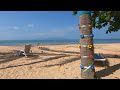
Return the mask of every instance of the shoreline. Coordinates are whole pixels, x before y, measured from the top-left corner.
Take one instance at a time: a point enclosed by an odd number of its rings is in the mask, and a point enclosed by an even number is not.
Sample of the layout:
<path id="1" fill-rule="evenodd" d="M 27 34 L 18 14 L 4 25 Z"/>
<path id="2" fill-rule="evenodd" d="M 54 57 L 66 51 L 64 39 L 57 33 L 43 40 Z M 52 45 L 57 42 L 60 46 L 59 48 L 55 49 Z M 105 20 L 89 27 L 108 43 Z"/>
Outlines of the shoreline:
<path id="1" fill-rule="evenodd" d="M 76 44 L 32 44 L 30 45 L 36 46 L 49 45 L 78 45 L 80 43 Z M 102 45 L 115 44 L 120 44 L 120 43 L 94 43 L 94 45 Z M 22 44 L 20 45 L 0 45 L 1 46 L 24 46 L 26 44 Z"/>
<path id="2" fill-rule="evenodd" d="M 0 40 L 0 46 L 22 46 L 26 44 L 31 44 L 35 46 L 38 45 L 69 45 L 80 44 L 80 40 L 79 39 L 71 40 L 73 39 L 69 40 Z M 96 39 L 92 42 L 95 44 L 119 44 L 120 43 L 120 39 Z"/>

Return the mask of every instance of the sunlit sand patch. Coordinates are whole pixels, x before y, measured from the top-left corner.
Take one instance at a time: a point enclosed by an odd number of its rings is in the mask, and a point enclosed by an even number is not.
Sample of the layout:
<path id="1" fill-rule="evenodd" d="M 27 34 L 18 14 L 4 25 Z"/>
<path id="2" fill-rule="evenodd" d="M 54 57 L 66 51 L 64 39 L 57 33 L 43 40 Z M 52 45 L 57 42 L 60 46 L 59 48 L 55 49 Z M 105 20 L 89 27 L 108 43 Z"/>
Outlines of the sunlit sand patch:
<path id="1" fill-rule="evenodd" d="M 80 50 L 75 43 L 71 45 L 44 45 L 34 46 L 32 47 L 33 55 L 34 56 L 27 57 L 27 58 L 23 56 L 21 57 L 14 57 L 10 54 L 12 54 L 16 52 L 14 51 L 20 50 L 24 48 L 24 46 L 0 46 L 0 78 L 4 79 L 17 78 L 23 78 L 30 79 L 28 78 L 45 79 L 43 78 L 48 79 L 81 79 L 81 71 L 79 65 L 80 67 L 80 59 L 77 55 L 79 54 Z M 99 66 L 99 68 L 96 64 L 95 68 L 97 76 L 102 79 L 119 79 L 120 77 L 120 54 L 120 47 L 118 47 L 120 44 L 95 44 L 95 53 L 102 53 L 106 55 L 109 62 L 109 66 L 110 67 L 106 68 L 102 65 Z M 39 47 L 43 47 L 47 48 L 46 50 L 44 49 L 42 53 L 40 49 L 37 48 Z M 11 58 L 10 56 L 11 55 Z"/>

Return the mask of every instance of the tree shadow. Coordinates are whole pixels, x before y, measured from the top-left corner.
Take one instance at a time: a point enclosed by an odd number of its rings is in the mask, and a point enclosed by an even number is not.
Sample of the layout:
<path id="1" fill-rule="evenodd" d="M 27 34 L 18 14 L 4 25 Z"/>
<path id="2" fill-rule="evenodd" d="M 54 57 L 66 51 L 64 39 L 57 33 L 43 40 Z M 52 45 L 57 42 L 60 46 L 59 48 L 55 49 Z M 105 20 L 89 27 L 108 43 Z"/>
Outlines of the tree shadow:
<path id="1" fill-rule="evenodd" d="M 69 59 L 65 59 L 65 61 L 60 62 L 62 63 L 50 65 L 44 66 L 46 67 L 50 67 L 60 65 L 61 66 L 65 64 L 70 63 L 77 60 L 80 60 L 80 57 L 77 57 Z M 108 68 L 109 66 L 109 62 L 107 58 L 105 61 L 94 61 L 94 65 L 98 67 L 103 67 Z M 70 55 L 73 56 L 75 55 Z"/>
<path id="2" fill-rule="evenodd" d="M 33 60 L 38 59 L 40 59 L 40 57 L 38 57 L 43 55 L 44 56 L 49 56 L 54 55 L 52 56 L 57 55 L 54 57 L 52 57 L 44 59 L 41 61 L 37 61 L 29 63 L 18 65 L 14 65 L 1 68 L 0 69 L 4 69 L 9 68 L 21 66 L 34 64 L 42 62 L 44 62 L 57 59 L 64 57 L 72 56 L 72 55 L 64 54 L 66 53 L 62 54 L 57 54 L 51 53 L 47 53 L 41 52 L 43 53 L 35 53 L 32 55 L 30 55 L 26 58 L 29 58 Z M 22 57 L 25 57 L 23 56 L 17 56 L 17 53 L 20 51 L 16 50 L 12 50 L 11 52 L 5 53 L 0 53 L 0 61 L 1 59 L 0 63 L 3 63 L 11 61 L 16 60 Z M 58 51 L 57 51 L 55 52 L 60 52 Z M 53 51 L 55 51 L 54 49 Z M 75 55 L 73 55 L 73 56 L 74 56 Z M 9 58 L 6 58 L 7 57 Z"/>
<path id="3" fill-rule="evenodd" d="M 4 63 L 8 62 L 19 59 L 19 58 L 26 57 L 23 55 L 24 56 L 20 56 L 18 55 L 18 51 L 16 50 L 14 50 L 10 52 L 0 52 L 0 63 Z M 34 54 L 32 55 L 28 55 L 27 59 L 28 58 L 29 58 L 33 59 L 31 60 L 38 59 L 39 55 Z"/>
<path id="4" fill-rule="evenodd" d="M 117 65 L 110 66 L 109 68 L 98 71 L 96 73 L 97 78 L 100 79 L 102 77 L 108 76 L 109 75 L 114 73 L 112 72 L 114 72 L 119 69 L 120 69 L 120 64 L 115 64 Z"/>
<path id="5" fill-rule="evenodd" d="M 30 60 L 40 59 L 39 55 L 35 54 L 31 55 L 29 55 L 28 58 L 32 59 Z"/>
<path id="6" fill-rule="evenodd" d="M 107 58 L 120 58 L 120 55 L 114 54 L 104 54 L 104 57 Z"/>
<path id="7" fill-rule="evenodd" d="M 8 53 L 0 53 L 0 63 L 4 63 L 15 60 L 21 58 L 21 56 L 17 56 L 14 54 L 10 52 Z"/>
<path id="8" fill-rule="evenodd" d="M 38 54 L 42 56 L 51 56 L 58 55 L 56 56 L 61 55 L 69 55 L 67 54 L 61 54 L 49 53 L 43 52 L 41 53 L 36 53 L 34 54 Z"/>
<path id="9" fill-rule="evenodd" d="M 56 66 L 60 66 L 64 65 L 68 63 L 70 63 L 77 60 L 81 60 L 80 59 L 79 57 L 74 57 L 76 58 L 66 59 L 64 60 L 66 61 L 63 61 L 58 64 L 53 64 L 45 66 L 43 67 L 49 67 Z"/>
<path id="10" fill-rule="evenodd" d="M 78 52 L 66 51 L 59 50 L 55 50 L 44 47 L 39 47 L 40 50 L 48 51 L 57 52 L 68 53 L 77 54 L 81 54 Z"/>
<path id="11" fill-rule="evenodd" d="M 94 65 L 98 67 L 107 67 L 105 68 L 109 67 L 109 62 L 107 58 L 105 61 L 94 61 Z"/>
<path id="12" fill-rule="evenodd" d="M 3 69 L 16 67 L 28 65 L 36 64 L 37 63 L 46 62 L 50 60 L 54 60 L 64 57 L 68 57 L 70 55 L 63 55 L 61 56 L 57 56 L 44 59 L 41 61 L 37 61 L 29 63 L 17 65 L 14 65 L 1 68 L 0 69 Z"/>
<path id="13" fill-rule="evenodd" d="M 65 59 L 65 61 L 60 62 L 62 63 L 50 65 L 44 66 L 46 67 L 50 67 L 60 65 L 61 66 L 65 64 L 70 63 L 77 60 L 80 60 L 80 57 L 77 57 L 69 59 Z M 109 62 L 107 58 L 105 61 L 94 61 L 94 65 L 98 67 L 103 67 L 108 68 L 109 66 Z M 71 56 L 72 56 L 72 55 L 71 54 Z M 73 56 L 74 56 L 74 55 L 73 54 Z"/>

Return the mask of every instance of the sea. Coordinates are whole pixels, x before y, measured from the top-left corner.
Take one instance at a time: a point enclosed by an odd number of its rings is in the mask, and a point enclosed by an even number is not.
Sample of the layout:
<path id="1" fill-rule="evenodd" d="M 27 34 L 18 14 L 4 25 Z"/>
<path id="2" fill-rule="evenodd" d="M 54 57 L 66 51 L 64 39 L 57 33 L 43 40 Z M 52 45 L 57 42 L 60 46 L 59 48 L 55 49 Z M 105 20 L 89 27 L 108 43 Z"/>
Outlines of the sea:
<path id="1" fill-rule="evenodd" d="M 57 45 L 62 44 L 60 45 L 65 44 L 79 44 L 80 42 L 80 40 L 79 39 L 75 39 L 73 40 L 0 40 L 0 46 L 12 46 L 23 45 L 28 44 L 37 45 L 41 45 L 48 44 Z M 105 44 L 116 43 L 120 43 L 120 39 L 94 39 L 94 44 Z"/>

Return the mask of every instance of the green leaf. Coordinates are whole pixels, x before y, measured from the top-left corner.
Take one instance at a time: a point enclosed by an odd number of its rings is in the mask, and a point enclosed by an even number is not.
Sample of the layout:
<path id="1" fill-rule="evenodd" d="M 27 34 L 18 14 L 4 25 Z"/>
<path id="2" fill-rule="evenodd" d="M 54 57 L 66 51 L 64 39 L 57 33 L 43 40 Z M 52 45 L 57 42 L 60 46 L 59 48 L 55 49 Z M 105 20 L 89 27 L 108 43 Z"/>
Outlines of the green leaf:
<path id="1" fill-rule="evenodd" d="M 106 34 L 108 34 L 108 30 L 107 29 Z"/>
<path id="2" fill-rule="evenodd" d="M 119 30 L 120 30 L 120 11 L 93 11 L 92 15 L 91 13 L 91 18 L 93 26 L 93 28 L 95 28 L 102 29 L 100 28 L 104 27 L 108 25 L 108 27 L 106 31 L 106 35 L 107 33 L 116 32 Z M 73 11 L 73 14 L 76 15 L 77 13 L 77 11 Z"/>
<path id="3" fill-rule="evenodd" d="M 77 11 L 72 11 L 72 14 L 75 15 L 77 14 Z"/>

